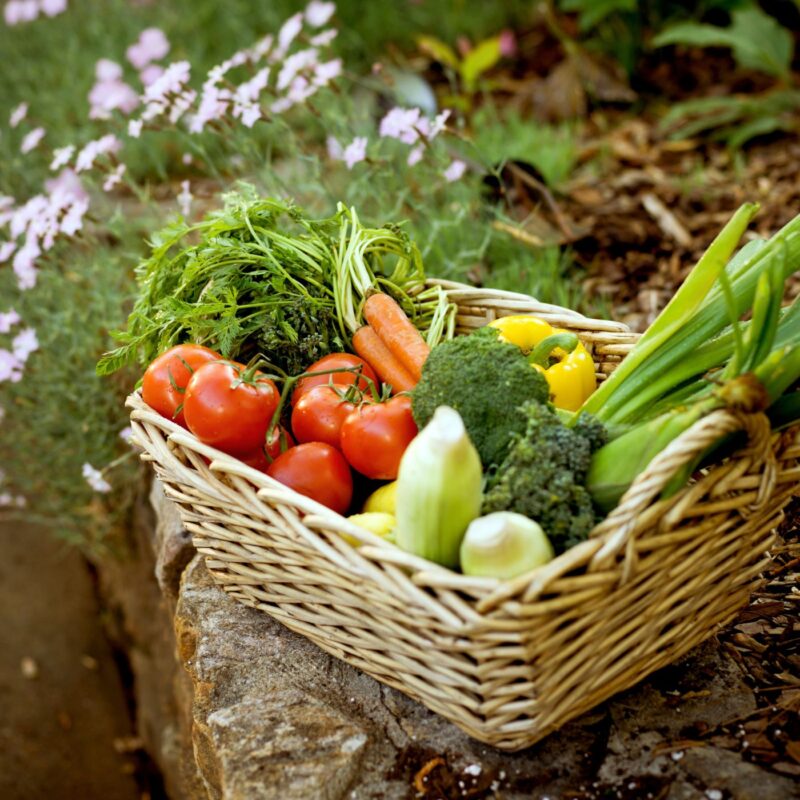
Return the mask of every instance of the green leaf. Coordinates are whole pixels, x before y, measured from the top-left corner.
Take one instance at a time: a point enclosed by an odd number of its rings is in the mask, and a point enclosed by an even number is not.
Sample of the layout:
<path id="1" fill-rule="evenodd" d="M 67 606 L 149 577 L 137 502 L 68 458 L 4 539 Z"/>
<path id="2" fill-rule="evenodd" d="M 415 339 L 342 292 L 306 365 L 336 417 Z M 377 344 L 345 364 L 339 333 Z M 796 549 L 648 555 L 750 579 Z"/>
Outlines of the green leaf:
<path id="1" fill-rule="evenodd" d="M 656 36 L 653 41 L 654 48 L 675 44 L 703 47 L 730 47 L 739 67 L 756 70 L 778 77 L 788 78 L 793 51 L 793 40 L 790 32 L 758 7 L 753 6 L 733 11 L 731 25 L 725 28 L 694 22 L 679 23 L 669 27 Z"/>
<path id="2" fill-rule="evenodd" d="M 562 0 L 560 7 L 565 12 L 579 12 L 579 28 L 584 32 L 592 29 L 610 15 L 619 12 L 635 12 L 637 8 L 637 0 Z"/>
<path id="3" fill-rule="evenodd" d="M 465 86 L 468 90 L 474 89 L 477 79 L 483 74 L 497 64 L 502 56 L 500 41 L 500 37 L 496 36 L 485 40 L 479 43 L 466 55 L 461 64 L 460 70 Z"/>
<path id="4" fill-rule="evenodd" d="M 436 37 L 428 35 L 418 35 L 416 39 L 418 47 L 436 61 L 457 70 L 459 69 L 459 60 L 457 55 L 453 49 L 447 44 Z"/>

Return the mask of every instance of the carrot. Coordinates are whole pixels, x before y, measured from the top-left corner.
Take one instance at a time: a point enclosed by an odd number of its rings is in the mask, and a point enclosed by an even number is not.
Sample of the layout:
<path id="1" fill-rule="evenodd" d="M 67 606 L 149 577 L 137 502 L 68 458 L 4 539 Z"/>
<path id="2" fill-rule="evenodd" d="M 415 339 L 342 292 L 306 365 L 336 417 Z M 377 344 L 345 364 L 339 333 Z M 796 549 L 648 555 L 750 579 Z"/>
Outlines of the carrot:
<path id="1" fill-rule="evenodd" d="M 370 365 L 383 383 L 391 385 L 395 393 L 413 389 L 417 382 L 401 363 L 396 359 L 373 329 L 369 326 L 363 326 L 355 332 L 352 338 L 352 343 L 356 353 Z"/>
<path id="2" fill-rule="evenodd" d="M 382 293 L 375 293 L 367 299 L 364 306 L 364 315 L 368 323 L 393 355 L 406 369 L 417 382 L 421 378 L 422 367 L 430 352 L 429 348 L 421 335 L 402 309 L 389 295 Z"/>

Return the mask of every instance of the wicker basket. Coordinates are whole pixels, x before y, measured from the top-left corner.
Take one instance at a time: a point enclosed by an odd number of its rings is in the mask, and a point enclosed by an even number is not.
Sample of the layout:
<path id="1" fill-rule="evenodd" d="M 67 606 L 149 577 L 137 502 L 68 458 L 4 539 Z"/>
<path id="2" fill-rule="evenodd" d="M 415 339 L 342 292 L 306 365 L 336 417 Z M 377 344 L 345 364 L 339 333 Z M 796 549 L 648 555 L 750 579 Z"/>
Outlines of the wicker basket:
<path id="1" fill-rule="evenodd" d="M 155 413 L 134 393 L 128 400 L 135 437 L 174 502 L 215 580 L 237 600 L 266 612 L 332 654 L 413 697 L 481 741 L 509 751 L 527 747 L 582 712 L 678 658 L 734 616 L 757 584 L 784 505 L 795 491 L 800 475 L 796 429 L 776 436 L 763 415 L 744 416 L 721 410 L 700 421 L 659 455 L 590 538 L 543 567 L 509 582 L 464 577 L 400 550 L 231 457 L 198 442 L 190 433 Z M 576 333 L 591 347 L 601 379 L 612 370 L 637 339 L 621 324 L 596 320 L 513 293 L 482 290 L 439 281 L 459 307 L 458 328 L 463 333 L 509 313 L 532 312 Z M 656 500 L 672 472 L 724 432 L 746 430 L 750 444 L 734 457 L 714 467 L 668 501 Z M 356 549 L 339 534 L 346 533 L 364 543 Z"/>

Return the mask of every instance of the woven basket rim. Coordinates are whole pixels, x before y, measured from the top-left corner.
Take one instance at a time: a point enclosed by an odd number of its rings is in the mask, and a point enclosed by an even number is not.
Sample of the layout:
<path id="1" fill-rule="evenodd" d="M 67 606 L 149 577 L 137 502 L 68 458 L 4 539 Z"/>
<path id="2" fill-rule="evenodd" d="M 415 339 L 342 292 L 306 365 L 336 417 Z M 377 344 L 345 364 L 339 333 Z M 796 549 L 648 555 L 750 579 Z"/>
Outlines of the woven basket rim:
<path id="1" fill-rule="evenodd" d="M 654 500 L 666 478 L 674 473 L 675 465 L 686 462 L 708 438 L 708 429 L 717 434 L 748 427 L 741 415 L 721 409 L 699 420 L 683 433 L 638 476 L 615 509 L 593 528 L 586 540 L 570 548 L 547 563 L 510 580 L 467 576 L 407 552 L 349 521 L 343 516 L 299 493 L 234 457 L 201 442 L 188 430 L 161 416 L 144 403 L 140 390 L 134 390 L 126 400 L 132 420 L 143 419 L 166 431 L 168 442 L 201 455 L 210 461 L 209 470 L 229 473 L 246 480 L 256 487 L 258 498 L 287 503 L 302 512 L 313 544 L 325 553 L 331 550 L 314 527 L 323 522 L 325 529 L 350 536 L 360 542 L 361 553 L 406 569 L 413 581 L 425 586 L 427 576 L 454 591 L 462 591 L 480 600 L 478 605 L 485 610 L 520 592 L 527 585 L 531 594 L 537 586 L 545 587 L 554 578 L 562 576 L 598 557 L 607 565 L 631 550 L 632 522 L 627 508 L 643 506 L 643 496 Z M 554 315 L 565 325 L 575 325 L 578 335 L 593 336 L 629 347 L 640 337 L 621 322 L 594 319 L 573 310 L 542 303 L 525 294 L 477 287 L 441 279 L 428 279 L 425 283 L 443 288 L 452 299 L 464 303 L 464 308 L 478 307 L 490 300 L 519 302 L 545 316 Z M 673 496 L 672 503 L 679 503 L 690 489 L 686 486 Z M 336 561 L 353 573 L 353 566 Z"/>

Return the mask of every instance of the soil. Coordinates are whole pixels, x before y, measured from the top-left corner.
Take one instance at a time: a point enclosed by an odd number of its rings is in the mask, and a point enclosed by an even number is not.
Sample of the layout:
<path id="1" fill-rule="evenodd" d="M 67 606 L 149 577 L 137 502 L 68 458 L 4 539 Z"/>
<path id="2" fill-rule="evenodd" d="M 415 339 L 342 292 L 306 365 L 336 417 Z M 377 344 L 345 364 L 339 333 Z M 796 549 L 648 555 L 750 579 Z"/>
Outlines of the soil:
<path id="1" fill-rule="evenodd" d="M 1 524 L 0 529 L 0 608 L 4 620 L 0 655 L 0 796 L 8 800 L 50 800 L 57 797 L 89 800 L 132 800 L 151 796 L 137 786 L 136 741 L 132 735 L 129 711 L 116 659 L 104 635 L 92 576 L 78 552 L 57 540 L 52 533 L 32 526 Z"/>

